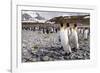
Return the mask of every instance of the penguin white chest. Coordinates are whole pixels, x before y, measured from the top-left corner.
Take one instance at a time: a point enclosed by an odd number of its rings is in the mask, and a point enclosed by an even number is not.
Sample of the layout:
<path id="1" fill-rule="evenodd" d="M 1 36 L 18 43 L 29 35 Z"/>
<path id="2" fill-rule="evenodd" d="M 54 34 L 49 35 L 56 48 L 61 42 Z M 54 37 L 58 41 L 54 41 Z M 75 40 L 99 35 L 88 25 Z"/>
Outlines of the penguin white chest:
<path id="1" fill-rule="evenodd" d="M 78 35 L 76 30 L 72 30 L 71 39 L 71 47 L 73 48 L 77 48 L 78 49 L 79 48 L 78 39 Z"/>
<path id="2" fill-rule="evenodd" d="M 61 45 L 62 45 L 64 50 L 67 52 L 71 52 L 71 49 L 69 44 L 68 33 L 68 29 L 64 29 L 66 30 L 61 30 L 60 34 L 61 40 Z"/>
<path id="3" fill-rule="evenodd" d="M 89 32 L 87 28 L 84 32 L 84 39 L 87 39 L 88 38 L 88 34 Z"/>

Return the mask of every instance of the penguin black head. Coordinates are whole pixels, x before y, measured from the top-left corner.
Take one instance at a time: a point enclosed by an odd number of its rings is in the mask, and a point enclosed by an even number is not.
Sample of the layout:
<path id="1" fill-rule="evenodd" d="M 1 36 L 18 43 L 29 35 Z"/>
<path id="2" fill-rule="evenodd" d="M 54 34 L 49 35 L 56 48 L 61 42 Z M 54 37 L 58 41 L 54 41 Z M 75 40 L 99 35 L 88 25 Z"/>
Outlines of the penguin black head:
<path id="1" fill-rule="evenodd" d="M 66 27 L 69 27 L 70 26 L 68 22 L 66 25 Z"/>
<path id="2" fill-rule="evenodd" d="M 63 23 L 60 23 L 60 26 L 63 27 Z"/>
<path id="3" fill-rule="evenodd" d="M 74 24 L 74 27 L 77 27 L 77 24 Z"/>

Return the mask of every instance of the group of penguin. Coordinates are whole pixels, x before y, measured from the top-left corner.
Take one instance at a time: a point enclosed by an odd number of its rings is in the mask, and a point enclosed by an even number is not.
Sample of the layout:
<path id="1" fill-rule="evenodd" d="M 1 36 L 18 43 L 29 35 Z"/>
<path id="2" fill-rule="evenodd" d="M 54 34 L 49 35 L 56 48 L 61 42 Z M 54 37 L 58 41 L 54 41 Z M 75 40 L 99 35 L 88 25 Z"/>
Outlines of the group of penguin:
<path id="1" fill-rule="evenodd" d="M 72 51 L 73 50 L 81 49 L 79 47 L 79 39 L 78 34 L 77 30 L 78 32 L 77 25 L 78 24 L 73 24 L 73 26 L 68 23 L 65 24 L 61 23 L 60 26 L 60 36 L 61 44 L 63 48 L 67 55 L 68 54 L 69 55 Z M 89 30 L 88 32 L 87 28 L 84 32 L 84 39 L 87 39 L 88 35 Z"/>

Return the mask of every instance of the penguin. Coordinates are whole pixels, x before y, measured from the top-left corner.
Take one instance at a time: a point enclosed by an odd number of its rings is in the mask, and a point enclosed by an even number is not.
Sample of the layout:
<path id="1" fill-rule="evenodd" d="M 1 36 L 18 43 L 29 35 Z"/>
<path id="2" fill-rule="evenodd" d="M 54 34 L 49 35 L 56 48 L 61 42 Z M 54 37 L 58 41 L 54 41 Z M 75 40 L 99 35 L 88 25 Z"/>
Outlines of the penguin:
<path id="1" fill-rule="evenodd" d="M 74 49 L 79 49 L 78 37 L 77 28 L 77 24 L 74 24 L 74 25 L 71 29 L 70 42 L 71 48 Z"/>
<path id="2" fill-rule="evenodd" d="M 84 39 L 87 40 L 88 39 L 88 35 L 89 31 L 86 27 L 85 29 L 84 32 Z"/>
<path id="3" fill-rule="evenodd" d="M 61 22 L 60 27 L 61 25 L 60 34 L 61 44 L 64 50 L 67 54 L 71 53 L 71 48 L 69 44 L 68 34 L 69 28 L 69 23 L 66 24 L 66 28 Z"/>

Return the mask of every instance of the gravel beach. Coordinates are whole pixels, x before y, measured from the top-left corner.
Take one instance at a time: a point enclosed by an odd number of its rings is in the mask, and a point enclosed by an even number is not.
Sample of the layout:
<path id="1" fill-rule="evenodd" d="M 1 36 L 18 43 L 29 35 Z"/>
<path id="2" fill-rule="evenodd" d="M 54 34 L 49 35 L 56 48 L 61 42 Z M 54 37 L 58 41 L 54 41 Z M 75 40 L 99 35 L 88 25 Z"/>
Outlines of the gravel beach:
<path id="1" fill-rule="evenodd" d="M 48 34 L 44 34 L 38 31 L 22 30 L 22 62 L 31 62 L 46 61 L 52 61 L 67 60 L 83 60 L 90 59 L 90 39 L 88 35 L 88 39 L 84 39 L 82 34 L 77 35 L 79 36 L 79 49 L 72 49 L 72 53 L 70 55 L 66 55 L 64 49 L 63 51 L 63 47 L 62 47 L 60 42 L 59 41 L 59 32 L 55 33 Z"/>

